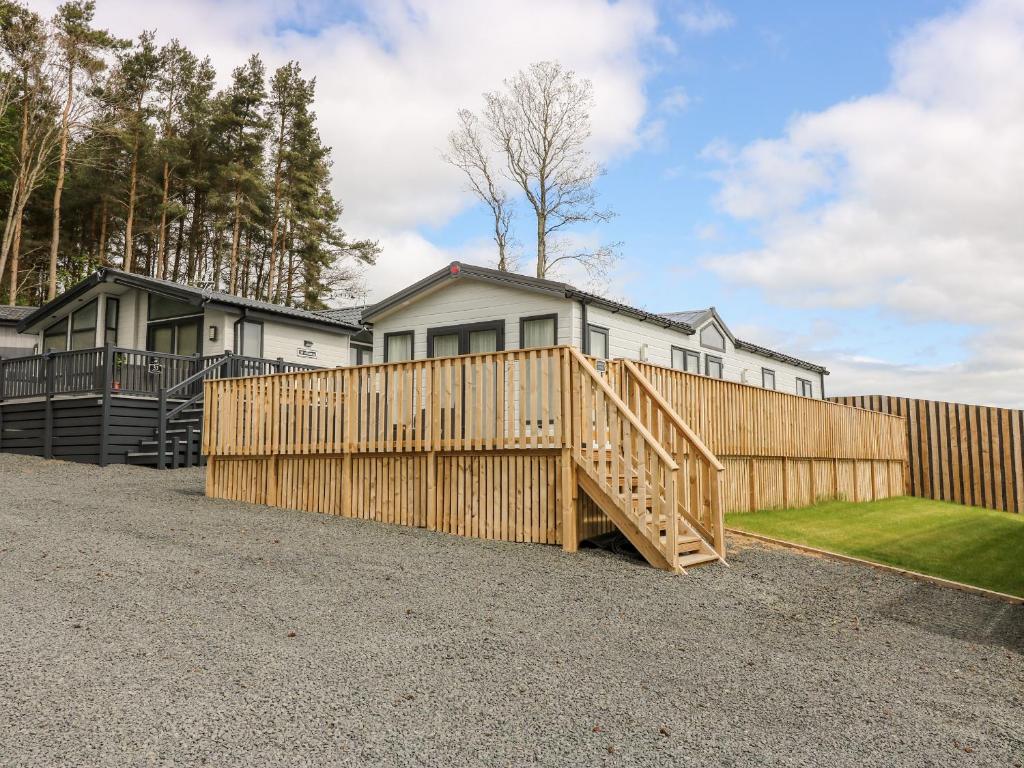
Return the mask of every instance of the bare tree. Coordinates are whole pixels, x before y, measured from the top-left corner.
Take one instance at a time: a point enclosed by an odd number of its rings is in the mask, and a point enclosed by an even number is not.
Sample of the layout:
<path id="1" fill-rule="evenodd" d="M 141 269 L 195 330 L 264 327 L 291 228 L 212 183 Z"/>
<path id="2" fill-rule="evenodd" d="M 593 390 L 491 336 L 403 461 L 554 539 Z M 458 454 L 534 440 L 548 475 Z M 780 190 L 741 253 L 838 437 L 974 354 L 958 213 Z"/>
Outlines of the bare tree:
<path id="1" fill-rule="evenodd" d="M 589 80 L 579 78 L 556 62 L 543 61 L 534 64 L 504 81 L 504 90 L 485 94 L 484 119 L 491 137 L 504 156 L 507 177 L 521 188 L 536 216 L 537 261 L 536 274 L 542 278 L 559 262 L 577 262 L 593 278 L 605 276 L 617 253 L 617 245 L 609 245 L 593 250 L 575 248 L 562 236 L 571 225 L 608 221 L 615 215 L 611 210 L 598 207 L 594 184 L 605 170 L 591 159 L 585 145 L 591 134 L 590 111 L 593 104 L 592 86 Z"/>
<path id="2" fill-rule="evenodd" d="M 516 267 L 511 263 L 508 250 L 513 212 L 513 205 L 491 166 L 490 154 L 484 143 L 479 130 L 479 120 L 470 110 L 462 109 L 458 113 L 459 126 L 448 135 L 448 152 L 443 155 L 444 160 L 462 171 L 468 180 L 469 190 L 490 209 L 493 220 L 493 237 L 498 249 L 498 270 L 507 271 Z"/>

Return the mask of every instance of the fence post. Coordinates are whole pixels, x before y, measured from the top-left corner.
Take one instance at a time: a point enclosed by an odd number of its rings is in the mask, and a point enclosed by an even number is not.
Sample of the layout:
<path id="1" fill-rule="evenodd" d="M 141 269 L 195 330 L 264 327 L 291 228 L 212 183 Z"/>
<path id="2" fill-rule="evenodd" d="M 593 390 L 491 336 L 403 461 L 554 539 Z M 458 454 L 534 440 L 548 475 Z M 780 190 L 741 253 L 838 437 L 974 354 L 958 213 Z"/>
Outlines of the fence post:
<path id="1" fill-rule="evenodd" d="M 166 422 L 165 417 L 167 396 L 165 387 L 161 387 L 159 394 L 156 461 L 156 469 L 165 469 L 166 449 L 165 451 L 166 433 Z"/>
<path id="2" fill-rule="evenodd" d="M 113 374 L 113 347 L 110 342 L 106 342 L 103 348 L 103 363 L 101 377 L 101 411 L 99 465 L 105 467 L 109 462 L 109 451 L 111 400 L 111 393 Z"/>
<path id="3" fill-rule="evenodd" d="M 571 448 L 574 442 L 574 430 L 577 428 L 573 421 L 570 365 L 572 364 L 568 350 L 563 348 L 560 352 L 560 381 L 563 434 L 561 456 L 561 533 L 563 552 L 577 552 L 579 544 L 579 536 L 578 515 L 576 503 L 576 472 L 575 461 Z"/>
<path id="4" fill-rule="evenodd" d="M 278 357 L 276 360 L 276 373 L 280 373 L 284 371 L 284 364 L 285 362 L 283 357 Z"/>
<path id="5" fill-rule="evenodd" d="M 4 392 L 5 372 L 6 368 L 3 357 L 0 355 L 0 451 L 2 451 L 3 439 L 3 409 L 2 404 L 4 400 Z"/>
<path id="6" fill-rule="evenodd" d="M 44 430 L 44 436 L 43 457 L 50 460 L 53 456 L 53 408 L 52 401 L 55 385 L 53 355 L 45 352 L 43 359 L 44 365 L 44 373 L 46 384 Z"/>

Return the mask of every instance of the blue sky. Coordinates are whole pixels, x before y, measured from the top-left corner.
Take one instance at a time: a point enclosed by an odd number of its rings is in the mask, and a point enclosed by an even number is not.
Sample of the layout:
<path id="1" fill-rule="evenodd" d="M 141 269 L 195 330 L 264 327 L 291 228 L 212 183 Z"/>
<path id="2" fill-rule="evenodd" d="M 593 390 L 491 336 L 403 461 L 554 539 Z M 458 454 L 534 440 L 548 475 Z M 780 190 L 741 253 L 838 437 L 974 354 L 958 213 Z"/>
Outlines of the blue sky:
<path id="1" fill-rule="evenodd" d="M 800 335 L 800 329 L 825 328 L 835 336 L 823 340 L 823 347 L 844 349 L 853 354 L 870 346 L 872 356 L 903 364 L 951 364 L 962 358 L 967 326 L 952 326 L 947 322 L 907 321 L 872 305 L 857 309 L 796 308 L 768 300 L 760 290 L 728 283 L 701 267 L 702 257 L 757 246 L 758 228 L 730 217 L 715 202 L 719 186 L 713 177 L 715 165 L 704 156 L 706 147 L 722 140 L 736 146 L 781 133 L 794 114 L 825 109 L 834 104 L 884 89 L 891 78 L 890 50 L 915 24 L 959 8 L 962 4 L 932 0 L 906 0 L 900 3 L 736 2 L 714 6 L 727 20 L 721 28 L 704 33 L 694 32 L 678 21 L 679 4 L 662 5 L 660 33 L 672 41 L 675 51 L 655 43 L 644 52 L 653 74 L 645 86 L 652 108 L 646 122 L 662 121 L 664 131 L 646 147 L 609 160 L 600 189 L 619 217 L 597 230 L 604 240 L 624 242 L 619 281 L 609 288 L 656 312 L 716 304 L 731 324 L 758 330 L 764 325 L 777 328 L 781 339 Z M 440 246 L 453 249 L 488 231 L 487 213 L 477 206 L 441 225 L 421 227 L 422 235 Z M 686 105 L 669 110 L 658 107 L 664 99 L 684 92 Z M 698 4 L 690 7 L 705 14 L 712 6 Z M 520 221 L 527 240 L 530 221 Z M 801 342 L 813 350 L 814 341 Z"/>
<path id="2" fill-rule="evenodd" d="M 295 59 L 316 80 L 320 131 L 333 149 L 335 191 L 346 207 L 342 223 L 353 236 L 379 239 L 384 256 L 365 276 L 367 296 L 376 300 L 455 259 L 486 261 L 494 256 L 486 217 L 440 155 L 459 107 L 479 108 L 482 93 L 536 60 L 556 59 L 594 83 L 593 150 L 608 172 L 599 184 L 604 201 L 619 213 L 612 223 L 577 234 L 591 242 L 623 241 L 622 259 L 607 289 L 613 295 L 657 312 L 715 305 L 739 336 L 827 365 L 831 393 L 905 395 L 1024 407 L 1024 68 L 1024 0 L 919 0 L 839 2 L 720 0 L 155 0 L 97 0 L 97 20 L 123 37 L 156 27 L 158 41 L 177 38 L 212 58 L 225 84 L 232 68 L 257 51 L 271 68 Z M 531 250 L 529 218 L 523 212 L 517 224 L 526 257 Z M 60 0 L 34 0 L 44 11 Z"/>

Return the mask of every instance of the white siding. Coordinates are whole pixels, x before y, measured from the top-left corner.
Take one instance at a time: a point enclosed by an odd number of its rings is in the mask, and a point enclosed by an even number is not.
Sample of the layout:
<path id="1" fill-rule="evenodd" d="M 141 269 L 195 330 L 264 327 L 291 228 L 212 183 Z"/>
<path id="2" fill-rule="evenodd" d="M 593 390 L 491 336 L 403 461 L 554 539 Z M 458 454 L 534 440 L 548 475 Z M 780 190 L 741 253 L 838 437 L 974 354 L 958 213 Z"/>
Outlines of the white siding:
<path id="1" fill-rule="evenodd" d="M 336 331 L 277 321 L 262 316 L 253 318 L 263 324 L 263 358 L 276 360 L 280 358 L 286 361 L 328 368 L 350 365 L 350 334 L 340 328 Z M 241 317 L 241 313 L 228 310 L 207 309 L 205 322 L 207 339 L 210 325 L 218 326 L 218 342 L 205 342 L 206 355 L 235 349 L 234 324 Z M 313 357 L 298 354 L 299 348 L 312 350 L 317 355 Z M 313 346 L 306 348 L 304 341 L 311 341 Z"/>
<path id="2" fill-rule="evenodd" d="M 19 334 L 14 325 L 0 325 L 0 356 L 9 357 L 32 355 L 40 341 L 40 336 L 33 334 Z"/>
<path id="3" fill-rule="evenodd" d="M 505 349 L 519 349 L 519 321 L 521 317 L 552 314 L 558 314 L 557 344 L 580 344 L 580 310 L 578 302 L 562 297 L 497 285 L 468 278 L 461 278 L 447 284 L 439 290 L 425 294 L 409 305 L 375 321 L 373 331 L 374 347 L 373 362 L 384 362 L 384 334 L 408 331 L 414 332 L 413 352 L 415 360 L 427 357 L 427 329 L 489 321 L 505 321 Z"/>

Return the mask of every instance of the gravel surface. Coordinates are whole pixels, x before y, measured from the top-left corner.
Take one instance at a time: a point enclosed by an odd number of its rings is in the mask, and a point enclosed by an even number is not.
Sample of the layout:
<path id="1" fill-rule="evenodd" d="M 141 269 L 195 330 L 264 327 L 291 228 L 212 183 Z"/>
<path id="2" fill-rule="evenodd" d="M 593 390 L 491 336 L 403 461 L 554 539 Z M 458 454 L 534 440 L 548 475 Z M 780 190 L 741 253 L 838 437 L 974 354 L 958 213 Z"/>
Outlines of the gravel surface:
<path id="1" fill-rule="evenodd" d="M 120 466 L 103 469 L 0 454 L 0 765 L 214 765 L 560 766 L 639 765 L 1020 766 L 1024 760 L 1024 612 L 1021 608 L 875 571 L 753 544 L 734 546 L 730 568 L 712 566 L 676 578 L 620 556 L 593 551 L 568 556 L 555 547 L 490 543 L 405 528 L 205 499 L 200 470 L 158 471 Z"/>

